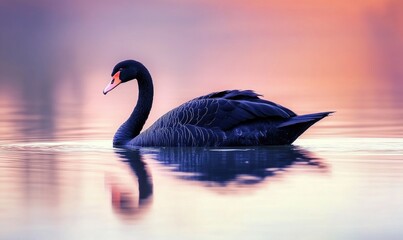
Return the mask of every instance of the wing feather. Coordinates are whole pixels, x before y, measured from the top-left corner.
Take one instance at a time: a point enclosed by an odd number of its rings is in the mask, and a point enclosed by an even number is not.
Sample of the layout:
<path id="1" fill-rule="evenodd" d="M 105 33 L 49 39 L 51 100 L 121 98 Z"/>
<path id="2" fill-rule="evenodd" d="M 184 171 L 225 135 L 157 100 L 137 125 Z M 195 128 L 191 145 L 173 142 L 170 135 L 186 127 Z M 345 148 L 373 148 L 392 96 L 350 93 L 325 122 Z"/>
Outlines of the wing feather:
<path id="1" fill-rule="evenodd" d="M 217 128 L 224 131 L 235 127 L 244 122 L 265 119 L 286 119 L 296 115 L 292 111 L 275 103 L 258 98 L 260 95 L 250 90 L 241 91 L 237 90 L 216 92 L 193 99 L 172 110 L 160 118 L 150 129 L 171 127 L 177 125 L 192 125 L 197 127 L 212 128 Z"/>

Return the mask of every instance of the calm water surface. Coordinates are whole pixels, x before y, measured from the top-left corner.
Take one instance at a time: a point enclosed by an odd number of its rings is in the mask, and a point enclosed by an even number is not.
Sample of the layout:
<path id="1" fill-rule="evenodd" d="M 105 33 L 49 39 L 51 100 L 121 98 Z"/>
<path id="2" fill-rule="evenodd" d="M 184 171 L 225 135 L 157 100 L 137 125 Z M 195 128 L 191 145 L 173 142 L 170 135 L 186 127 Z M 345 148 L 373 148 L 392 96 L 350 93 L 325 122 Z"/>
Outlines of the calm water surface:
<path id="1" fill-rule="evenodd" d="M 53 1 L 40 0 L 36 1 L 0 1 L 0 239 L 322 239 L 403 239 L 403 89 L 402 78 L 403 34 L 402 1 L 306 1 L 299 3 L 288 1 L 197 1 L 166 0 L 156 1 Z M 109 80 L 112 67 L 119 61 L 132 58 L 142 61 L 151 71 L 155 87 L 154 104 L 146 128 L 164 113 L 187 100 L 211 92 L 226 89 L 254 89 L 268 99 L 288 107 L 300 114 L 336 110 L 334 115 L 317 123 L 291 146 L 276 147 L 207 149 L 189 148 L 151 148 L 132 151 L 112 148 L 113 133 L 129 114 L 137 97 L 134 81 L 123 85 L 106 96 L 101 92 Z"/>
<path id="2" fill-rule="evenodd" d="M 56 123 L 74 121 L 68 117 L 37 115 L 33 112 L 29 113 L 17 106 L 10 107 L 2 106 L 2 111 L 9 113 L 1 120 L 2 129 L 10 129 L 3 136 L 0 146 L 0 239 L 7 239 L 143 239 L 267 239 L 267 235 L 277 239 L 376 239 L 382 238 L 399 239 L 402 235 L 403 208 L 401 202 L 403 195 L 403 139 L 398 137 L 343 137 L 340 133 L 347 128 L 324 127 L 318 124 L 315 136 L 309 135 L 298 140 L 293 146 L 207 149 L 201 148 L 145 148 L 132 151 L 112 148 L 110 137 L 103 124 L 88 126 L 85 122 L 75 127 L 60 127 Z M 333 116 L 323 121 L 337 121 L 337 117 Z M 75 108 L 70 108 L 71 114 L 75 114 Z"/>

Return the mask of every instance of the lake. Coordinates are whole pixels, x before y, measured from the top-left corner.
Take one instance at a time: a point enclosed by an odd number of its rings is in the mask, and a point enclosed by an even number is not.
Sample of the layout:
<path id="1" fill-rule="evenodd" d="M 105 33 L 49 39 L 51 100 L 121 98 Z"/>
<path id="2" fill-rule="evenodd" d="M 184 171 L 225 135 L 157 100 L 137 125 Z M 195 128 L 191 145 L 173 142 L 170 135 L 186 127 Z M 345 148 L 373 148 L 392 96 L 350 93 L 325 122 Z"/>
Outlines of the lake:
<path id="1" fill-rule="evenodd" d="M 330 7 L 325 3 L 310 1 L 305 5 L 256 1 L 252 4 L 224 1 L 218 6 L 207 0 L 191 3 L 176 1 L 147 2 L 113 1 L 82 3 L 63 1 L 56 5 L 41 1 L 30 4 L 6 2 L 0 4 L 0 26 L 3 30 L 0 40 L 0 210 L 0 239 L 294 239 L 401 239 L 403 235 L 403 124 L 403 75 L 400 58 L 403 53 L 403 21 L 398 10 L 401 4 L 393 1 L 338 3 Z M 328 111 L 336 113 L 315 124 L 291 146 L 224 148 L 145 148 L 129 150 L 112 148 L 112 135 L 129 114 L 137 99 L 136 81 L 119 86 L 105 97 L 101 92 L 110 80 L 111 68 L 119 61 L 128 58 L 140 60 L 148 67 L 154 79 L 155 91 L 154 105 L 145 129 L 167 111 L 192 98 L 222 89 L 253 89 L 268 99 L 288 107 L 300 114 Z M 131 9 L 142 9 L 134 14 Z"/>

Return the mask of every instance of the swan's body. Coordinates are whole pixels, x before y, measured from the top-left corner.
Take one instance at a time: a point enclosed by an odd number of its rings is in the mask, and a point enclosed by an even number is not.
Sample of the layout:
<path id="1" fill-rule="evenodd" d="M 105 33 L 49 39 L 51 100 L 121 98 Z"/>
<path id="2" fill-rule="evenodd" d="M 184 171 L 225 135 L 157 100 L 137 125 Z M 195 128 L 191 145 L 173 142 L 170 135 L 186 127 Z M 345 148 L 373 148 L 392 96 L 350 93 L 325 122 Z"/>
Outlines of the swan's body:
<path id="1" fill-rule="evenodd" d="M 125 146 L 129 147 L 142 146 L 239 146 L 266 145 L 281 145 L 290 144 L 294 141 L 306 130 L 316 122 L 332 113 L 325 112 L 298 116 L 292 111 L 275 103 L 259 98 L 259 95 L 250 90 L 243 91 L 237 90 L 229 90 L 213 93 L 193 99 L 168 112 L 160 118 L 148 129 L 140 133 L 151 109 L 153 94 L 152 80 L 148 71 L 141 63 L 131 60 L 127 60 L 116 65 L 112 73 L 114 80 L 104 89 L 105 94 L 121 83 L 137 78 L 139 85 L 139 96 L 138 103 L 127 121 L 119 128 L 114 137 L 114 146 Z"/>

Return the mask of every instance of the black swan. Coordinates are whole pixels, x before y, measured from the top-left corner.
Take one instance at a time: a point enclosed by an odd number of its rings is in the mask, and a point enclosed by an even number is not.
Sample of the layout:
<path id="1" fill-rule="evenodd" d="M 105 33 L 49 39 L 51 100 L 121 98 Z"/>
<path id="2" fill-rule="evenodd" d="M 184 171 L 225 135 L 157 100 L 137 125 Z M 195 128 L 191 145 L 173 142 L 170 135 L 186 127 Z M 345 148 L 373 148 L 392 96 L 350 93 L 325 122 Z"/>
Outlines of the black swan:
<path id="1" fill-rule="evenodd" d="M 227 90 L 213 93 L 193 99 L 168 112 L 160 118 L 148 129 L 140 133 L 152 107 L 153 95 L 153 83 L 150 73 L 142 63 L 132 60 L 126 60 L 119 63 L 114 67 L 111 76 L 114 77 L 102 93 L 106 94 L 120 84 L 137 78 L 139 90 L 138 101 L 128 120 L 121 125 L 114 136 L 113 145 L 117 147 L 168 146 L 213 147 L 266 145 L 287 145 L 292 143 L 306 130 L 316 122 L 333 112 L 325 112 L 302 115 L 297 115 L 292 111 L 280 105 L 260 98 L 258 94 L 250 90 Z"/>

